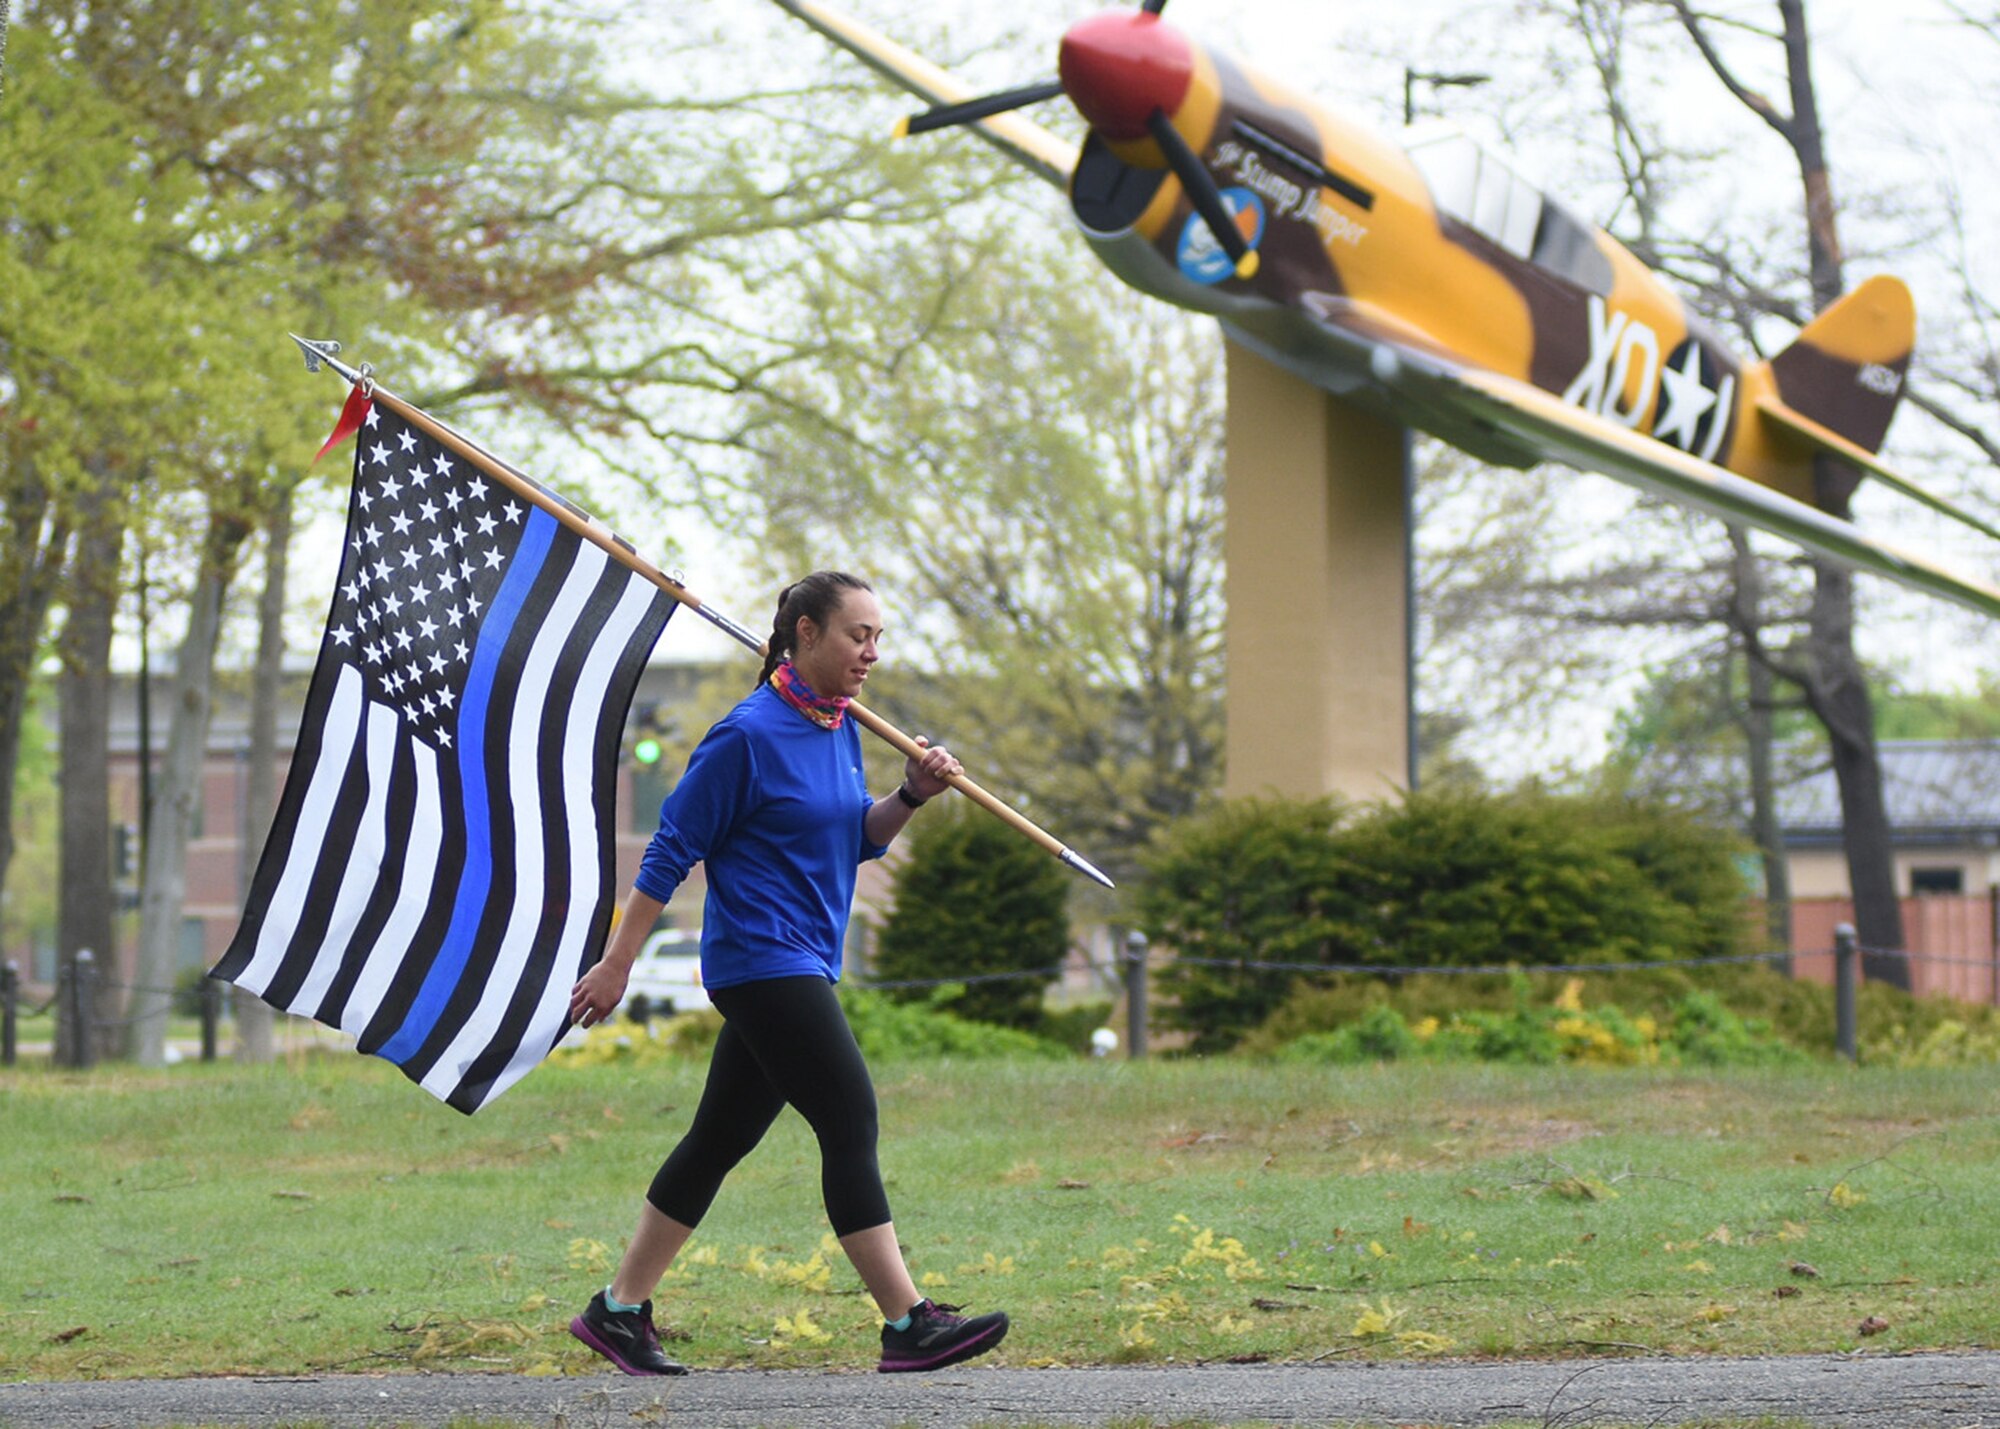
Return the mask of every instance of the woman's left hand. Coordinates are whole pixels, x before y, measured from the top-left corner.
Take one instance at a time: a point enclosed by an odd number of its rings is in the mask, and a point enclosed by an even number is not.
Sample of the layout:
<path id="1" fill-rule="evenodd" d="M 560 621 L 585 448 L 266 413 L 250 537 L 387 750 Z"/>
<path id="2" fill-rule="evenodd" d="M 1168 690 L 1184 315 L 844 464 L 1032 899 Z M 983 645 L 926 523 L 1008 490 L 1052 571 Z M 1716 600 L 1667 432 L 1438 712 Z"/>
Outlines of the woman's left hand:
<path id="1" fill-rule="evenodd" d="M 904 779 L 911 792 L 920 798 L 929 799 L 949 788 L 949 777 L 964 773 L 962 764 L 943 746 L 931 746 L 926 736 L 915 736 L 915 743 L 922 747 L 920 754 L 910 757 L 906 762 Z"/>

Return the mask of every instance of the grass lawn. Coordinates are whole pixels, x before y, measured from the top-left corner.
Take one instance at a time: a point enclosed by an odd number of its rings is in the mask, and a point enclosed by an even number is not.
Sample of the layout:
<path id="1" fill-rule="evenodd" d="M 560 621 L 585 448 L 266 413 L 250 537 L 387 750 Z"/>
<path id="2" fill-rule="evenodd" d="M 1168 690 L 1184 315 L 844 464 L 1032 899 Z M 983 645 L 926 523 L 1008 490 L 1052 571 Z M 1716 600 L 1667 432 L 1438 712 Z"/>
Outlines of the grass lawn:
<path id="1" fill-rule="evenodd" d="M 1021 1365 L 1224 1359 L 1786 1352 L 1960 1347 L 1993 1344 L 2000 1264 L 1991 1208 L 2000 1155 L 2000 1068 L 1714 1073 L 1410 1066 L 1342 1071 L 1213 1059 L 1142 1064 L 890 1062 L 877 1066 L 888 1184 L 915 1273 L 935 1298 L 1012 1312 L 1016 1328 L 996 1360 Z M 692 1113 L 702 1066 L 544 1068 L 473 1120 L 459 1117 L 374 1060 L 335 1054 L 250 1070 L 227 1064 L 72 1075 L 31 1068 L 0 1074 L 0 1176 L 8 1225 L 0 1260 L 0 1374 L 36 1378 L 439 1367 L 547 1372 L 592 1367 L 564 1327 L 609 1275 L 649 1177 Z M 873 1368 L 876 1314 L 825 1233 L 810 1133 L 789 1114 L 736 1174 L 658 1299 L 661 1322 L 688 1336 L 674 1351 L 693 1364 Z"/>

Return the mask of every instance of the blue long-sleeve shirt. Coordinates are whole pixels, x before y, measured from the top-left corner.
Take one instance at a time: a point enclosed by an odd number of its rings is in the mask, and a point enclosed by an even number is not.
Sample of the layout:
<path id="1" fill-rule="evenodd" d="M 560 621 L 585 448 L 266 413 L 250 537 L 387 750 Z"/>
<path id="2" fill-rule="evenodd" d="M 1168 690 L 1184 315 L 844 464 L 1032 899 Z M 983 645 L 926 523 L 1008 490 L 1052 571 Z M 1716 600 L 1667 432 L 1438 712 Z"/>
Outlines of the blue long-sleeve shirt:
<path id="1" fill-rule="evenodd" d="M 745 699 L 707 733 L 662 808 L 660 827 L 648 845 L 635 884 L 642 893 L 666 903 L 697 861 L 705 861 L 708 885 L 702 928 L 702 976 L 705 986 L 720 987 L 783 976 L 818 975 L 837 982 L 858 867 L 886 850 L 866 840 L 864 821 L 871 804 L 854 720 L 828 731 L 790 706 L 767 684 Z"/>

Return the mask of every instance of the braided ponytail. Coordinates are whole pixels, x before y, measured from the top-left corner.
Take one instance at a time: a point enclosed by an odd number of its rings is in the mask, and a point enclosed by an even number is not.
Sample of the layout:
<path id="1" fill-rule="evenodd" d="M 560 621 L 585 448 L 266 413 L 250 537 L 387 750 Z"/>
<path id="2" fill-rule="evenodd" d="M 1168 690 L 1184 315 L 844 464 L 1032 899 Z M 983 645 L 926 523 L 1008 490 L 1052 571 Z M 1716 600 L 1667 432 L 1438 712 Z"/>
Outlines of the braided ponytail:
<path id="1" fill-rule="evenodd" d="M 784 588 L 779 595 L 764 665 L 757 682 L 758 687 L 764 686 L 780 664 L 795 653 L 798 621 L 803 616 L 822 628 L 828 623 L 849 590 L 872 591 L 872 586 L 862 578 L 842 572 L 826 570 L 815 572 Z"/>

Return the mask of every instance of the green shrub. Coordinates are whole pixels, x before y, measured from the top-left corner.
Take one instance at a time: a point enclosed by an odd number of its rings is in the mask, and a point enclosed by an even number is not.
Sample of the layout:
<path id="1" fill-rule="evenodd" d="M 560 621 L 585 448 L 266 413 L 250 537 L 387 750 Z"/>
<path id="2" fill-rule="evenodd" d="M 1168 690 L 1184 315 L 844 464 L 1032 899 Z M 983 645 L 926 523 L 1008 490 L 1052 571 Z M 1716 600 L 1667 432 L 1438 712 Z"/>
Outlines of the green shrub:
<path id="1" fill-rule="evenodd" d="M 917 1005 L 893 1001 L 881 992 L 841 984 L 838 997 L 864 1056 L 871 1061 L 918 1057 L 1062 1059 L 1072 1055 L 1064 1046 L 1011 1029 L 967 1021 L 944 1010 L 963 992 L 956 984 L 933 989 L 930 1004 Z M 582 1039 L 569 1041 L 550 1055 L 549 1066 L 578 1067 L 611 1064 L 644 1065 L 675 1060 L 706 1061 L 724 1023 L 721 1015 L 711 1009 L 637 1024 L 620 1020 L 596 1024 Z"/>
<path id="2" fill-rule="evenodd" d="M 1278 1060 L 1347 1064 L 1412 1059 L 1610 1066 L 1644 1064 L 1731 1066 L 1784 1064 L 1806 1060 L 1806 1054 L 1776 1038 L 1767 1025 L 1738 1018 L 1710 994 L 1694 992 L 1677 1001 L 1663 1020 L 1644 1013 L 1634 1017 L 1615 1005 L 1586 1007 L 1580 979 L 1571 979 L 1551 1002 L 1537 1001 L 1525 977 L 1514 982 L 1514 1005 L 1504 1012 L 1475 1007 L 1444 1018 L 1428 1015 L 1413 1025 L 1395 1008 L 1383 1002 L 1371 1006 L 1356 1020 L 1335 1030 L 1306 1034 L 1278 1048 Z"/>
<path id="3" fill-rule="evenodd" d="M 1646 1017 L 1667 1026 L 1690 994 L 1706 993 L 1742 1021 L 1768 1030 L 1772 1038 L 1807 1055 L 1832 1056 L 1835 1036 L 1834 990 L 1828 985 L 1788 978 L 1778 965 L 1759 963 L 1641 967 L 1575 975 L 1522 970 L 1535 1001 L 1550 1002 L 1574 979 L 1588 1006 L 1616 1006 L 1631 1018 Z M 1475 1012 L 1505 1012 L 1515 1000 L 1507 975 L 1424 975 L 1396 978 L 1343 973 L 1300 988 L 1238 1044 L 1245 1053 L 1268 1056 L 1297 1041 L 1345 1027 L 1379 1006 L 1393 1007 L 1412 1026 L 1431 1016 L 1446 1024 Z M 1933 1065 L 1956 1061 L 2000 1061 L 2000 1008 L 1935 998 L 1918 999 L 1885 984 L 1866 983 L 1858 990 L 1857 1023 L 1861 1061 L 1874 1064 Z"/>
<path id="4" fill-rule="evenodd" d="M 1163 1023 L 1192 1031 L 1195 1051 L 1220 1051 L 1278 1007 L 1293 989 L 1297 975 L 1245 966 L 1251 962 L 1327 962 L 1351 939 L 1345 934 L 1361 911 L 1346 895 L 1335 832 L 1347 811 L 1332 798 L 1306 802 L 1252 799 L 1233 802 L 1174 827 L 1150 859 L 1135 901 L 1139 923 L 1151 939 L 1170 945 L 1179 958 L 1165 969 L 1161 984 L 1174 1000 L 1156 1010 Z M 1203 966 L 1195 959 L 1236 966 Z"/>
<path id="5" fill-rule="evenodd" d="M 1385 1005 L 1377 1005 L 1364 1014 L 1360 1020 L 1332 1032 L 1309 1034 L 1280 1049 L 1279 1060 L 1318 1062 L 1347 1065 L 1377 1061 L 1407 1060 L 1423 1052 L 1423 1044 L 1398 1012 Z"/>
<path id="6" fill-rule="evenodd" d="M 904 1058 L 954 1057 L 967 1059 L 1023 1057 L 1037 1059 L 1062 1059 L 1072 1055 L 1066 1047 L 1015 1029 L 965 1019 L 950 1012 L 965 989 L 954 985 L 931 990 L 929 1003 L 921 1005 L 895 1000 L 881 991 L 843 986 L 839 997 L 864 1056 L 871 1061 Z"/>
<path id="7" fill-rule="evenodd" d="M 1327 801 L 1240 801 L 1173 828 L 1154 852 L 1136 902 L 1141 927 L 1180 956 L 1162 970 L 1163 1022 L 1191 1032 L 1194 1051 L 1231 1047 L 1298 991 L 1302 974 L 1255 965 L 1277 963 L 1423 968 L 1638 961 L 1728 955 L 1742 950 L 1748 927 L 1734 839 L 1681 815 L 1625 799 L 1559 797 L 1533 792 L 1503 796 L 1449 789 L 1357 809 Z"/>
<path id="8" fill-rule="evenodd" d="M 1734 871 L 1732 838 L 1707 830 L 1706 846 L 1685 836 L 1685 818 L 1636 806 L 1528 793 L 1498 797 L 1468 791 L 1443 791 L 1375 807 L 1340 831 L 1339 842 L 1354 883 L 1351 894 L 1370 911 L 1367 924 L 1338 961 L 1397 966 L 1492 966 L 1682 958 L 1738 951 L 1745 888 Z"/>
<path id="9" fill-rule="evenodd" d="M 880 981 L 982 978 L 1057 968 L 1067 953 L 1069 933 L 1066 905 L 1070 877 L 1044 854 L 992 818 L 973 813 L 950 811 L 928 819 L 912 834 L 909 857 L 897 874 L 894 908 L 882 928 L 871 973 Z M 961 1018 L 1026 1029 L 1041 1021 L 1044 980 L 1025 976 L 966 982 L 950 1009 Z M 931 988 L 883 989 L 900 1001 L 929 1002 Z"/>
<path id="10" fill-rule="evenodd" d="M 1693 991 L 1676 1004 L 1668 1042 L 1682 1062 L 1714 1066 L 1766 1065 L 1800 1061 L 1807 1055 L 1774 1037 L 1768 1022 L 1761 1019 L 1743 1019 L 1730 1010 L 1712 993 Z"/>

